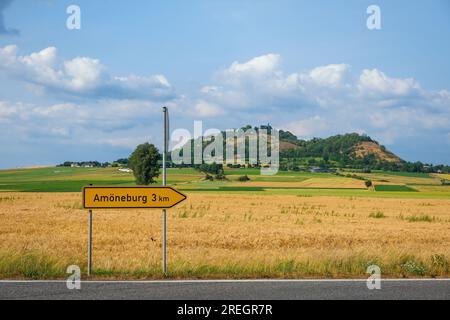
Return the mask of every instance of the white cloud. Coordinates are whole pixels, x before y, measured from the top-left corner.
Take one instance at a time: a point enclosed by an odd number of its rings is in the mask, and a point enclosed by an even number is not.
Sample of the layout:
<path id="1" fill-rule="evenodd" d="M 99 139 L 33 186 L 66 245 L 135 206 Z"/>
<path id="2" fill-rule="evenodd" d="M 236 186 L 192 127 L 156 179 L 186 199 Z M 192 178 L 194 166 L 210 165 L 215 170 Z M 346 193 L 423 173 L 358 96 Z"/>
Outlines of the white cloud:
<path id="1" fill-rule="evenodd" d="M 82 115 L 77 113 L 77 105 L 73 104 L 66 103 L 64 104 L 58 104 L 42 107 L 36 107 L 31 109 L 30 112 L 43 116 L 48 117 L 61 117 L 70 115 L 70 114 L 78 117 Z"/>
<path id="2" fill-rule="evenodd" d="M 299 89 L 312 84 L 319 86 L 334 88 L 343 85 L 349 70 L 349 65 L 345 64 L 333 64 L 317 67 L 313 69 L 308 73 L 293 73 L 285 77 L 279 68 L 281 57 L 277 54 L 269 54 L 256 57 L 244 63 L 235 62 L 228 68 L 221 72 L 219 79 L 224 81 L 225 83 L 232 84 L 237 86 L 250 83 L 256 87 L 272 87 L 273 90 Z M 214 86 L 208 86 L 204 89 L 212 89 L 216 91 L 221 87 Z"/>
<path id="3" fill-rule="evenodd" d="M 111 161 L 115 158 L 99 158 L 95 156 L 91 158 L 92 152 L 98 152 L 99 157 L 106 157 L 101 153 L 109 150 L 110 155 L 117 149 L 126 157 L 137 144 L 149 141 L 158 145 L 160 141 L 161 121 L 161 104 L 147 101 L 123 100 L 105 100 L 103 101 L 76 103 L 65 103 L 45 105 L 39 105 L 32 103 L 10 103 L 6 101 L 0 101 L 0 141 L 5 148 L 5 154 L 14 154 L 18 149 L 24 156 L 17 161 L 36 161 L 37 157 L 44 156 L 54 160 L 50 161 L 56 163 L 68 160 L 76 160 L 101 159 Z M 47 150 L 36 155 L 29 148 L 36 150 Z M 89 154 L 79 150 L 92 150 Z M 4 166 L 7 161 L 3 161 L 0 166 Z"/>
<path id="4" fill-rule="evenodd" d="M 214 82 L 203 87 L 200 91 L 201 104 L 195 104 L 192 108 L 198 116 L 209 116 L 220 110 L 233 110 L 230 114 L 239 113 L 239 117 L 247 117 L 247 122 L 258 119 L 278 122 L 278 127 L 287 129 L 304 138 L 347 132 L 363 132 L 384 138 L 386 143 L 392 143 L 404 135 L 411 136 L 441 134 L 450 123 L 450 93 L 447 89 L 435 92 L 423 90 L 418 81 L 412 78 L 395 78 L 377 69 L 365 69 L 355 78 L 350 73 L 351 67 L 347 64 L 330 64 L 317 67 L 305 72 L 296 72 L 286 73 L 280 69 L 281 56 L 274 54 L 269 54 L 253 58 L 243 63 L 235 62 L 229 67 L 219 73 Z"/>
<path id="5" fill-rule="evenodd" d="M 234 62 L 227 68 L 219 72 L 216 78 L 216 83 L 203 87 L 201 91 L 202 99 L 219 105 L 224 109 L 260 109 L 267 104 L 277 107 L 289 107 L 298 108 L 310 105 L 321 105 L 325 106 L 336 101 L 334 92 L 340 90 L 346 90 L 348 74 L 350 66 L 346 64 L 331 64 L 314 68 L 308 72 L 296 72 L 285 75 L 280 68 L 281 57 L 277 54 L 269 54 L 256 57 L 246 62 Z"/>
<path id="6" fill-rule="evenodd" d="M 93 139 L 88 139 L 83 142 L 87 144 L 91 144 L 108 145 L 114 147 L 119 147 L 131 149 L 135 148 L 138 145 L 152 140 L 150 136 L 143 136 L 139 137 L 122 137 L 106 138 L 91 140 Z"/>
<path id="7" fill-rule="evenodd" d="M 224 108 L 221 109 L 233 109 L 246 108 L 251 104 L 251 100 L 255 97 L 244 90 L 238 89 L 229 88 L 225 88 L 220 86 L 208 86 L 201 88 L 200 92 L 202 99 L 202 101 L 206 100 L 215 105 L 220 105 Z"/>
<path id="8" fill-rule="evenodd" d="M 243 63 L 235 62 L 221 72 L 209 83 L 193 92 L 171 97 L 172 86 L 163 75 L 141 76 L 111 76 L 99 60 L 83 57 L 62 61 L 58 57 L 56 49 L 51 47 L 27 56 L 18 55 L 16 46 L 0 47 L 0 70 L 25 81 L 34 88 L 44 88 L 46 92 L 98 98 L 92 99 L 67 100 L 66 96 L 54 103 L 49 104 L 0 101 L 0 130 L 19 139 L 16 146 L 25 141 L 38 145 L 42 143 L 62 143 L 66 145 L 101 145 L 111 148 L 131 148 L 153 136 L 159 139 L 161 98 L 171 111 L 173 128 L 181 126 L 192 127 L 191 120 L 208 119 L 208 127 L 214 126 L 223 129 L 249 124 L 256 125 L 268 122 L 281 129 L 288 130 L 302 138 L 322 137 L 337 133 L 362 132 L 379 139 L 382 144 L 394 144 L 401 139 L 416 139 L 420 137 L 450 141 L 450 90 L 426 91 L 417 80 L 396 78 L 376 69 L 363 71 L 355 75 L 350 74 L 351 67 L 346 64 L 330 64 L 299 72 L 285 72 L 280 67 L 281 56 L 274 54 L 260 56 Z"/>
<path id="9" fill-rule="evenodd" d="M 442 90 L 438 92 L 437 95 L 441 100 L 447 102 L 445 103 L 449 103 L 450 101 L 450 91 L 446 90 Z"/>
<path id="10" fill-rule="evenodd" d="M 58 94 L 73 95 L 79 97 L 109 98 L 120 99 L 137 99 L 166 100 L 174 98 L 173 88 L 167 79 L 162 75 L 140 76 L 135 75 L 121 76 L 112 76 L 108 74 L 105 66 L 97 59 L 86 57 L 79 57 L 69 60 L 61 61 L 57 55 L 57 49 L 53 47 L 46 48 L 38 52 L 23 56 L 18 55 L 18 46 L 11 45 L 0 49 L 0 69 L 14 77 L 43 88 L 50 92 Z"/>
<path id="11" fill-rule="evenodd" d="M 360 76 L 359 80 L 358 87 L 361 93 L 369 95 L 387 97 L 403 97 L 418 93 L 420 90 L 420 86 L 415 80 L 411 78 L 403 79 L 391 78 L 387 76 L 382 72 L 376 69 L 369 70 L 365 68 Z"/>
<path id="12" fill-rule="evenodd" d="M 16 129 L 20 129 L 21 132 L 28 132 L 31 137 L 35 129 L 39 128 L 40 132 L 62 132 L 61 128 L 65 128 L 69 132 L 80 130 L 96 130 L 108 133 L 115 131 L 126 130 L 146 123 L 157 117 L 154 116 L 160 113 L 160 104 L 146 101 L 124 100 L 106 100 L 92 103 L 74 104 L 76 103 L 64 103 L 45 106 L 39 106 L 31 104 L 0 102 L 0 121 L 7 121 Z"/>
<path id="13" fill-rule="evenodd" d="M 430 130 L 445 129 L 450 127 L 450 116 L 439 114 L 430 113 L 425 110 L 413 109 L 406 107 L 397 108 L 388 110 L 383 110 L 383 112 L 377 111 L 369 115 L 372 125 L 377 128 L 386 129 L 393 127 L 403 128 L 415 132 L 418 130 Z"/>
<path id="14" fill-rule="evenodd" d="M 441 90 L 441 91 L 434 93 L 432 93 L 428 94 L 430 100 L 432 100 L 435 108 L 441 110 L 445 110 L 446 112 L 450 112 L 450 91 L 446 90 Z"/>
<path id="15" fill-rule="evenodd" d="M 205 118 L 211 117 L 215 117 L 223 114 L 223 112 L 220 107 L 212 103 L 206 102 L 202 100 L 201 100 L 194 106 L 195 116 L 200 117 L 207 117 Z"/>
<path id="16" fill-rule="evenodd" d="M 68 81 L 67 86 L 72 90 L 78 92 L 82 91 L 93 90 L 101 84 L 101 80 L 104 67 L 100 63 L 100 61 L 96 59 L 92 59 L 84 57 L 79 57 L 72 60 L 64 62 L 64 68 L 65 72 L 68 77 Z"/>
<path id="17" fill-rule="evenodd" d="M 53 127 L 55 128 L 51 128 L 50 131 L 52 135 L 66 137 L 69 135 L 69 130 L 67 128 L 61 127 Z"/>
<path id="18" fill-rule="evenodd" d="M 0 120 L 4 120 L 8 119 L 14 115 L 17 114 L 20 108 L 19 104 L 13 105 L 11 105 L 5 102 L 0 101 Z"/>
<path id="19" fill-rule="evenodd" d="M 343 85 L 346 76 L 349 69 L 349 66 L 346 64 L 330 64 L 330 65 L 318 67 L 312 70 L 309 74 L 309 76 L 313 82 L 320 86 L 329 87 L 337 87 Z"/>
<path id="20" fill-rule="evenodd" d="M 306 119 L 288 123 L 285 127 L 288 131 L 290 131 L 299 137 L 305 139 L 313 138 L 313 137 L 322 135 L 324 131 L 329 128 L 327 121 L 319 116 L 314 116 Z"/>
<path id="21" fill-rule="evenodd" d="M 276 54 L 268 54 L 266 55 L 258 56 L 244 63 L 240 63 L 236 61 L 232 63 L 230 67 L 224 71 L 225 75 L 230 78 L 237 79 L 245 77 L 258 77 L 265 76 L 270 74 L 276 70 L 280 62 L 280 55 Z"/>

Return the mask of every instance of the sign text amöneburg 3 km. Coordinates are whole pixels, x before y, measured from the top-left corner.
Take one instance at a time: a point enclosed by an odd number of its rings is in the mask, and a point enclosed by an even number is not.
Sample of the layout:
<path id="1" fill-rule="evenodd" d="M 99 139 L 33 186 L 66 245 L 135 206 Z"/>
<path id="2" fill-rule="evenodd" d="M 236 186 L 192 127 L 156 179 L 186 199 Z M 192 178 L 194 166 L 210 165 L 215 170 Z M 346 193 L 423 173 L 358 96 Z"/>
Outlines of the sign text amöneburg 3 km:
<path id="1" fill-rule="evenodd" d="M 100 187 L 91 186 L 83 188 L 83 206 L 87 209 L 103 209 L 126 208 L 170 208 L 185 200 L 186 196 L 171 187 Z"/>

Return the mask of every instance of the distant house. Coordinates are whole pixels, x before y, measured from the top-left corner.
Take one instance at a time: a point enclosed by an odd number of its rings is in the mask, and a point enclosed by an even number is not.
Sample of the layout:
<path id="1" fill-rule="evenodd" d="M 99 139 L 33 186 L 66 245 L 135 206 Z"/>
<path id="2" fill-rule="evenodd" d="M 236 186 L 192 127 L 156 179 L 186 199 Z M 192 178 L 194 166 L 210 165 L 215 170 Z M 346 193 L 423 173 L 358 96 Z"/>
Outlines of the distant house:
<path id="1" fill-rule="evenodd" d="M 133 171 L 131 169 L 127 168 L 119 168 L 118 171 L 128 173 L 132 173 Z"/>

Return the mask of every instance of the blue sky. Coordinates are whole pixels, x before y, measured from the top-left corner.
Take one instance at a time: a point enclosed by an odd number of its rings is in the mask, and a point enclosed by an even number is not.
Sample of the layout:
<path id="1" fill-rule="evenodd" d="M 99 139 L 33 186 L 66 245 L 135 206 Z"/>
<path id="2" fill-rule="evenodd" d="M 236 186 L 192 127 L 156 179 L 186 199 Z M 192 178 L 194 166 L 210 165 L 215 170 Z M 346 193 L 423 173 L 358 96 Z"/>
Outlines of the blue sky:
<path id="1" fill-rule="evenodd" d="M 370 135 L 407 160 L 450 164 L 450 25 L 450 3 L 445 0 L 421 1 L 241 1 L 102 1 L 0 0 L 0 142 L 2 146 L 0 168 L 33 165 L 55 164 L 67 160 L 91 160 L 109 161 L 128 156 L 134 146 L 147 140 L 160 145 L 160 106 L 169 105 L 172 117 L 172 127 L 193 130 L 193 120 L 203 120 L 204 128 L 224 129 L 268 122 L 281 129 L 288 129 L 304 139 L 354 131 Z M 381 8 L 382 30 L 368 30 L 366 9 L 373 3 Z M 68 30 L 66 9 L 71 3 L 81 7 L 81 30 Z"/>

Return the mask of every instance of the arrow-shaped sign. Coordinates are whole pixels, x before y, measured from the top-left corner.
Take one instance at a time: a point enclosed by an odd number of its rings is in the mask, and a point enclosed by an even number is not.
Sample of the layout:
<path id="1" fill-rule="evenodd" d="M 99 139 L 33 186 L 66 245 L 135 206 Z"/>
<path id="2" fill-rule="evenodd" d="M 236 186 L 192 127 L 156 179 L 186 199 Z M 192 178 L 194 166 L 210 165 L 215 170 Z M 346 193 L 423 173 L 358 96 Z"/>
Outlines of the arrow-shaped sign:
<path id="1" fill-rule="evenodd" d="M 83 188 L 83 206 L 87 209 L 103 209 L 126 208 L 170 208 L 183 201 L 187 198 L 185 195 L 170 187 L 100 187 L 91 186 Z"/>

